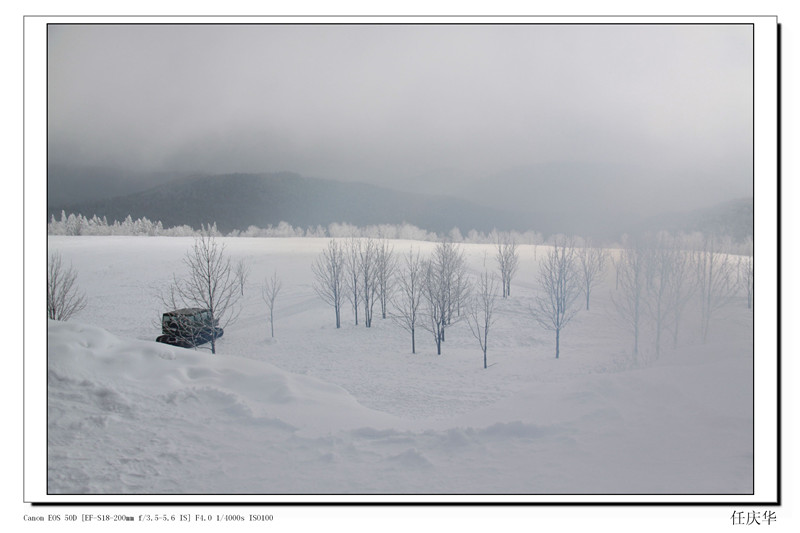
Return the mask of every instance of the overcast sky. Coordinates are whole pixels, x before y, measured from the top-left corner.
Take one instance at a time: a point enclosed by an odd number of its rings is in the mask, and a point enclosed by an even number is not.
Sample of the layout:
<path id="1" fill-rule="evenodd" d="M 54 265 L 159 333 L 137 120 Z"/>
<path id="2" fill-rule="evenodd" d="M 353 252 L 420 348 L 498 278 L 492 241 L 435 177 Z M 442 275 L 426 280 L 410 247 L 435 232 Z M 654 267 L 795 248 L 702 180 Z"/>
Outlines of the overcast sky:
<path id="1" fill-rule="evenodd" d="M 733 197 L 752 193 L 752 28 L 748 25 L 246 25 L 50 25 L 48 43 L 49 163 L 107 164 L 145 171 L 264 172 L 288 170 L 311 176 L 388 184 L 428 176 L 476 179 L 516 168 L 569 160 L 635 170 L 642 179 L 692 181 L 692 171 L 730 189 Z"/>

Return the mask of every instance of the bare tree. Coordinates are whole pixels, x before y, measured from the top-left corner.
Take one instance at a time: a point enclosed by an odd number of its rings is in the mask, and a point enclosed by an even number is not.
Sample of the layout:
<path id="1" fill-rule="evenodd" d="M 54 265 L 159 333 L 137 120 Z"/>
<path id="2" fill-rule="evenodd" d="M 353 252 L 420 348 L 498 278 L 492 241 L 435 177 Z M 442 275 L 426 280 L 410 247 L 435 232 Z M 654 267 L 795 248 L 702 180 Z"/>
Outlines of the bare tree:
<path id="1" fill-rule="evenodd" d="M 701 331 L 704 343 L 707 339 L 711 321 L 715 312 L 729 301 L 735 290 L 734 266 L 728 254 L 722 253 L 719 238 L 712 236 L 706 236 L 703 241 L 702 249 L 696 253 L 696 263 L 698 284 L 701 300 Z"/>
<path id="2" fill-rule="evenodd" d="M 395 288 L 395 278 L 397 267 L 397 263 L 393 251 L 386 240 L 382 240 L 377 244 L 376 267 L 378 296 L 381 306 L 381 315 L 383 319 L 387 319 L 388 306 Z"/>
<path id="3" fill-rule="evenodd" d="M 235 276 L 240 288 L 240 295 L 243 296 L 244 294 L 244 287 L 250 272 L 250 267 L 244 259 L 240 259 L 236 262 L 234 272 Z"/>
<path id="4" fill-rule="evenodd" d="M 639 342 L 645 310 L 645 303 L 647 283 L 646 278 L 646 263 L 647 259 L 644 247 L 636 243 L 628 242 L 616 263 L 619 288 L 617 293 L 612 296 L 612 300 L 623 323 L 631 329 L 634 338 L 633 347 L 634 358 L 639 356 Z"/>
<path id="5" fill-rule="evenodd" d="M 437 314 L 440 314 L 440 324 L 434 329 L 438 330 L 441 342 L 445 342 L 445 332 L 447 327 L 455 323 L 462 318 L 461 310 L 469 295 L 469 281 L 466 271 L 466 263 L 463 251 L 460 246 L 448 241 L 442 241 L 437 244 L 430 262 L 431 275 L 426 277 L 431 287 L 429 293 L 437 298 L 436 307 Z"/>
<path id="6" fill-rule="evenodd" d="M 449 310 L 447 320 L 447 325 L 449 326 L 457 322 L 463 318 L 462 311 L 469 302 L 471 287 L 470 279 L 467 273 L 466 263 L 462 252 L 460 253 L 455 267 L 453 279 L 448 296 L 449 306 Z"/>
<path id="7" fill-rule="evenodd" d="M 661 338 L 669 319 L 673 316 L 670 312 L 670 306 L 674 301 L 669 293 L 674 286 L 674 280 L 677 256 L 678 251 L 672 244 L 669 237 L 666 233 L 661 233 L 650 241 L 646 254 L 645 274 L 646 278 L 646 296 L 645 301 L 647 313 L 652 320 L 655 330 L 655 357 L 659 358 L 661 351 Z"/>
<path id="8" fill-rule="evenodd" d="M 481 275 L 476 286 L 476 291 L 470 303 L 467 320 L 471 331 L 473 335 L 477 340 L 483 353 L 484 370 L 487 368 L 487 350 L 489 331 L 494 322 L 493 316 L 497 295 L 496 279 L 494 275 L 490 275 L 487 270 Z"/>
<path id="9" fill-rule="evenodd" d="M 361 298 L 364 306 L 364 321 L 365 327 L 370 328 L 372 324 L 373 310 L 378 293 L 377 266 L 377 246 L 375 240 L 368 238 L 358 247 L 358 268 Z"/>
<path id="10" fill-rule="evenodd" d="M 276 270 L 271 278 L 266 278 L 262 290 L 262 297 L 268 307 L 271 335 L 274 339 L 274 307 L 277 296 L 280 291 L 282 284 L 277 275 L 277 271 Z"/>
<path id="11" fill-rule="evenodd" d="M 336 328 L 341 328 L 340 313 L 344 295 L 345 285 L 345 259 L 343 247 L 335 239 L 331 239 L 327 247 L 312 264 L 312 271 L 314 275 L 313 288 L 321 299 L 334 308 Z"/>
<path id="12" fill-rule="evenodd" d="M 64 266 L 60 253 L 56 252 L 49 255 L 48 268 L 47 293 L 47 314 L 49 319 L 65 321 L 85 308 L 87 302 L 85 294 L 75 285 L 78 273 L 70 266 Z"/>
<path id="13" fill-rule="evenodd" d="M 615 276 L 615 290 L 619 290 L 620 280 L 620 264 L 616 257 L 612 253 L 610 256 L 612 264 L 614 268 Z"/>
<path id="14" fill-rule="evenodd" d="M 403 267 L 397 272 L 397 290 L 392 297 L 392 303 L 395 311 L 391 316 L 396 323 L 411 334 L 412 353 L 415 353 L 415 334 L 417 325 L 420 318 L 420 305 L 424 287 L 425 277 L 424 264 L 420 257 L 419 251 L 411 249 L 403 258 Z"/>
<path id="15" fill-rule="evenodd" d="M 361 267 L 361 241 L 355 238 L 350 238 L 346 242 L 343 248 L 344 256 L 345 274 L 344 278 L 347 292 L 347 296 L 351 303 L 353 309 L 355 325 L 358 325 L 358 308 L 361 302 Z"/>
<path id="16" fill-rule="evenodd" d="M 441 348 L 444 337 L 444 332 L 448 301 L 447 296 L 447 282 L 445 278 L 444 273 L 432 260 L 425 261 L 424 270 L 423 299 L 425 304 L 424 311 L 425 316 L 421 323 L 422 327 L 432 333 L 437 347 L 437 355 L 441 355 Z"/>
<path id="17" fill-rule="evenodd" d="M 684 312 L 687 307 L 697 292 L 697 279 L 692 254 L 685 249 L 687 244 L 683 238 L 672 238 L 672 245 L 674 252 L 672 256 L 671 273 L 668 286 L 668 297 L 667 308 L 668 324 L 672 327 L 673 343 L 673 348 L 678 348 L 679 332 Z"/>
<path id="18" fill-rule="evenodd" d="M 608 256 L 608 252 L 600 247 L 593 247 L 589 241 L 585 241 L 578 253 L 578 259 L 582 289 L 585 299 L 586 307 L 587 312 L 590 308 L 590 298 L 591 292 L 595 285 L 601 280 L 604 273 Z"/>
<path id="19" fill-rule="evenodd" d="M 224 244 L 219 244 L 211 231 L 204 231 L 196 238 L 192 247 L 187 253 L 183 261 L 188 271 L 186 277 L 181 279 L 173 278 L 173 283 L 170 289 L 170 302 L 176 307 L 190 308 L 195 307 L 208 310 L 210 321 L 213 326 L 219 325 L 223 327 L 233 322 L 238 316 L 238 304 L 241 286 L 232 266 L 230 258 L 224 252 Z M 216 354 L 216 335 L 211 335 L 211 351 Z"/>
<path id="20" fill-rule="evenodd" d="M 511 282 L 518 268 L 519 260 L 519 255 L 516 243 L 513 238 L 507 235 L 498 235 L 496 239 L 496 246 L 497 250 L 496 257 L 501 277 L 502 297 L 507 299 L 510 295 L 510 290 Z"/>
<path id="21" fill-rule="evenodd" d="M 562 236 L 556 240 L 545 258 L 540 262 L 539 281 L 544 294 L 536 298 L 536 307 L 532 309 L 534 317 L 541 326 L 548 330 L 556 332 L 556 359 L 560 356 L 560 333 L 567 326 L 578 311 L 577 300 L 581 293 L 581 289 L 574 240 Z"/>

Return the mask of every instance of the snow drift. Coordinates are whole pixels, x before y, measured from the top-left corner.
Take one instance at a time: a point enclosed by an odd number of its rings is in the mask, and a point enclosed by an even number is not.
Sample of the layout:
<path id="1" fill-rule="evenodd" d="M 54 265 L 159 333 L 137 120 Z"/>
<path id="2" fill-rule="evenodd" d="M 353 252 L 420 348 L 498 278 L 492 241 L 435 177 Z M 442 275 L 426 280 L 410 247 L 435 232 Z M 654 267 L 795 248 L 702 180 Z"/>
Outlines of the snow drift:
<path id="1" fill-rule="evenodd" d="M 735 384 L 751 367 L 746 359 L 588 376 L 538 386 L 447 422 L 410 421 L 363 407 L 341 387 L 310 377 L 288 373 L 268 363 L 237 357 L 224 357 L 143 341 L 122 339 L 94 326 L 49 322 L 48 423 L 48 489 L 51 494 L 451 494 L 643 494 L 749 493 L 752 489 L 752 442 L 743 429 L 752 423 L 752 405 Z"/>
<path id="2" fill-rule="evenodd" d="M 441 357 L 429 335 L 419 333 L 416 354 L 411 354 L 410 336 L 390 320 L 376 319 L 371 328 L 356 327 L 345 308 L 342 327 L 336 330 L 331 310 L 313 293 L 310 264 L 327 243 L 327 239 L 222 239 L 232 260 L 246 259 L 252 267 L 239 320 L 227 327 L 214 356 L 206 350 L 189 350 L 155 343 L 162 311 L 155 291 L 183 268 L 182 258 L 193 239 L 158 237 L 49 237 L 48 246 L 76 268 L 90 304 L 71 322 L 48 322 L 48 360 L 47 481 L 49 494 L 244 494 L 331 495 L 744 494 L 753 492 L 753 314 L 739 301 L 719 314 L 707 343 L 699 342 L 693 324 L 686 324 L 680 346 L 646 367 L 629 364 L 630 336 L 613 322 L 613 275 L 593 292 L 592 311 L 580 312 L 562 337 L 562 358 L 554 359 L 552 333 L 536 327 L 529 310 L 538 289 L 536 247 L 523 245 L 512 297 L 499 302 L 488 353 L 489 369 L 483 369 L 482 354 L 464 322 L 451 326 Z M 276 305 L 275 338 L 271 338 L 259 284 L 276 271 L 284 284 Z M 463 245 L 471 275 L 481 271 L 493 245 Z M 428 254 L 435 244 L 416 241 L 391 241 L 398 255 L 412 248 Z"/>

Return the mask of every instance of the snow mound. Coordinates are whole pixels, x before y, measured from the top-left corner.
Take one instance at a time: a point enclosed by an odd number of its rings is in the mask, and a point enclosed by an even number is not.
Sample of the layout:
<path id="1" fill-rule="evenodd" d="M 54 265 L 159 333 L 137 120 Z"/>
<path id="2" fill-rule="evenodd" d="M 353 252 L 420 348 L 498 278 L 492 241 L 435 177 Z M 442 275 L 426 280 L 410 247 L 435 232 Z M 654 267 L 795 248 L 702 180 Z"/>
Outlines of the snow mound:
<path id="1" fill-rule="evenodd" d="M 283 370 L 259 358 L 219 354 L 118 337 L 102 329 L 78 323 L 49 322 L 48 333 L 48 491 L 52 494 L 634 494 L 748 493 L 752 491 L 752 436 L 742 429 L 752 424 L 752 362 L 745 354 L 724 343 L 661 366 L 614 373 L 567 376 L 551 381 L 532 381 L 530 387 L 445 419 L 406 419 L 365 407 L 343 388 L 320 379 Z M 435 383 L 423 391 L 428 398 L 447 393 L 447 383 Z M 385 393 L 387 401 L 402 399 L 401 388 Z"/>
<path id="2" fill-rule="evenodd" d="M 325 432 L 355 424 L 386 425 L 393 417 L 364 408 L 343 388 L 315 378 L 286 372 L 266 362 L 225 355 L 214 355 L 204 350 L 189 350 L 151 342 L 121 339 L 99 328 L 82 324 L 50 321 L 48 331 L 50 384 L 78 383 L 103 411 L 125 413 L 134 417 L 137 409 L 130 397 L 149 397 L 173 406 L 186 405 L 248 418 L 275 417 L 287 427 Z"/>

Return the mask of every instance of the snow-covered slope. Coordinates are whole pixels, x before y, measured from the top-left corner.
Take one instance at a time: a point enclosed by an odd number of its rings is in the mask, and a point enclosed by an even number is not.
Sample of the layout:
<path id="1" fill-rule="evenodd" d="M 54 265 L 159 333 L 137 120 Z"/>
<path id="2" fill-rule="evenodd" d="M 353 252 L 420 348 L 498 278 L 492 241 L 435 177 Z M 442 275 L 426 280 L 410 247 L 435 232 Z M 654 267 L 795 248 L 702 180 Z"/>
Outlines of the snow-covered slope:
<path id="1" fill-rule="evenodd" d="M 479 350 L 463 324 L 452 328 L 441 357 L 423 331 L 418 338 L 419 353 L 411 355 L 408 334 L 386 319 L 369 329 L 348 324 L 337 331 L 327 308 L 310 290 L 309 261 L 324 243 L 310 240 L 227 239 L 231 255 L 250 258 L 254 269 L 240 320 L 225 331 L 216 354 L 156 344 L 150 288 L 179 269 L 187 239 L 77 237 L 50 240 L 76 267 L 90 306 L 73 321 L 48 323 L 48 492 L 54 494 L 749 494 L 753 489 L 752 314 L 733 306 L 715 322 L 712 339 L 703 345 L 688 335 L 679 350 L 664 352 L 657 363 L 640 369 L 624 362 L 629 338 L 612 326 L 606 289 L 598 290 L 593 311 L 580 314 L 562 337 L 562 358 L 553 358 L 551 333 L 535 329 L 527 309 L 536 288 L 534 251 L 526 249 L 512 299 L 501 302 L 485 371 Z M 279 297 L 275 339 L 269 338 L 258 283 L 276 267 L 286 287 Z M 487 247 L 466 247 L 472 270 L 478 270 Z"/>

